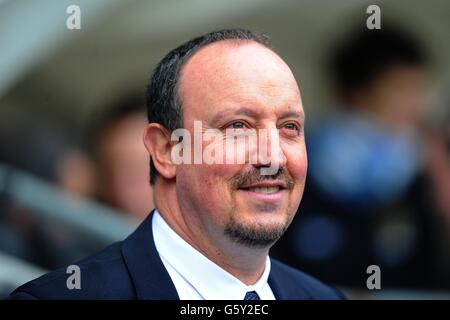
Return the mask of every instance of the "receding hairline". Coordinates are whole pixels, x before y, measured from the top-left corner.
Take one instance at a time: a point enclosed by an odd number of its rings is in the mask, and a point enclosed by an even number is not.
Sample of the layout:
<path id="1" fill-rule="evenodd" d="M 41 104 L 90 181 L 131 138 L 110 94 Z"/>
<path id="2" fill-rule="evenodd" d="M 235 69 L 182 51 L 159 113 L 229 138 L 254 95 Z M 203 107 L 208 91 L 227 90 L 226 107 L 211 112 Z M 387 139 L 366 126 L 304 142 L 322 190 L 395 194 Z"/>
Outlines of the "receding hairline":
<path id="1" fill-rule="evenodd" d="M 231 50 L 234 48 L 244 46 L 254 46 L 263 49 L 271 55 L 275 60 L 286 68 L 293 76 L 292 71 L 286 62 L 282 59 L 280 55 L 276 52 L 268 45 L 259 42 L 252 39 L 225 39 L 210 43 L 200 48 L 191 55 L 183 64 L 179 72 L 179 77 L 177 85 L 177 92 L 178 98 L 182 101 L 180 93 L 180 88 L 184 78 L 186 74 L 185 73 L 186 68 L 188 68 L 193 61 L 193 59 L 198 59 L 200 54 L 205 54 L 205 50 L 211 50 L 212 47 L 220 46 L 224 46 L 225 50 Z M 218 53 L 221 54 L 222 52 Z"/>
<path id="2" fill-rule="evenodd" d="M 209 50 L 213 47 L 220 46 L 224 46 L 228 49 L 232 49 L 233 47 L 248 46 L 255 46 L 264 49 L 272 54 L 278 61 L 287 66 L 287 64 L 270 46 L 252 39 L 236 39 L 225 39 L 216 41 L 205 45 L 200 48 L 190 55 L 183 64 L 180 70 L 180 74 L 179 81 L 181 81 L 185 68 L 191 63 L 194 58 L 198 58 L 199 54 L 204 54 L 205 51 Z"/>

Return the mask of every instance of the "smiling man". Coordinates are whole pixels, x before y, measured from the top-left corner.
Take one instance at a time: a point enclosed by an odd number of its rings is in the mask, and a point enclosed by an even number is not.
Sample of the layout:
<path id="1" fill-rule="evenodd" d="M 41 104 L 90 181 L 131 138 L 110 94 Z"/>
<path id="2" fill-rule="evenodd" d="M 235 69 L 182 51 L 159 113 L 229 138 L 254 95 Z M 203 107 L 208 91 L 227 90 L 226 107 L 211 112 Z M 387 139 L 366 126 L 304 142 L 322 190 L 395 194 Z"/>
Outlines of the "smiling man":
<path id="1" fill-rule="evenodd" d="M 304 112 L 298 85 L 288 66 L 269 46 L 267 36 L 247 30 L 234 29 L 213 32 L 192 40 L 169 52 L 156 67 L 147 90 L 148 124 L 144 134 L 144 143 L 151 157 L 151 181 L 156 209 L 130 237 L 79 263 L 81 278 L 81 290 L 67 290 L 65 270 L 56 271 L 21 287 L 12 294 L 12 298 L 164 299 L 227 299 L 248 300 L 271 299 L 341 299 L 342 294 L 307 275 L 269 258 L 269 249 L 283 234 L 291 222 L 299 205 L 304 189 L 307 167 L 307 158 L 303 132 Z M 176 145 L 171 133 L 181 128 L 191 136 L 195 135 L 195 124 L 201 121 L 201 134 L 214 129 L 219 139 L 202 139 L 200 146 L 188 138 L 181 142 L 192 147 L 182 151 L 195 154 L 200 147 L 225 156 L 232 150 L 246 161 L 240 162 L 227 160 L 216 164 L 199 161 L 175 162 L 173 151 Z M 260 142 L 264 140 L 267 148 L 242 143 L 243 136 L 251 130 Z M 268 174 L 263 171 L 269 167 L 276 169 Z"/>

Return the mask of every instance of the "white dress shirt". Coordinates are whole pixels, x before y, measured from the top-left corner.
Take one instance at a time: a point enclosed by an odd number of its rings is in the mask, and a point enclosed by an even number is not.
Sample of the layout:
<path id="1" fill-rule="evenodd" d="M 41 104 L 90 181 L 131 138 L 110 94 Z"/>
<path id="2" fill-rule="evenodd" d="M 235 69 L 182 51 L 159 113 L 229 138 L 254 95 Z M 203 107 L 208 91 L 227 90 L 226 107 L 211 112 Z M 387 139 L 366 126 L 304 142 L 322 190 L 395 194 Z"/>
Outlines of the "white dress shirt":
<path id="1" fill-rule="evenodd" d="M 264 272 L 258 281 L 253 285 L 248 286 L 210 260 L 194 248 L 183 239 L 166 223 L 156 209 L 153 215 L 152 226 L 155 245 L 160 257 L 174 284 L 180 299 L 183 300 L 243 300 L 247 292 L 252 291 L 256 291 L 261 300 L 275 300 L 274 295 L 268 283 L 268 279 L 271 265 L 269 256 L 267 258 Z"/>

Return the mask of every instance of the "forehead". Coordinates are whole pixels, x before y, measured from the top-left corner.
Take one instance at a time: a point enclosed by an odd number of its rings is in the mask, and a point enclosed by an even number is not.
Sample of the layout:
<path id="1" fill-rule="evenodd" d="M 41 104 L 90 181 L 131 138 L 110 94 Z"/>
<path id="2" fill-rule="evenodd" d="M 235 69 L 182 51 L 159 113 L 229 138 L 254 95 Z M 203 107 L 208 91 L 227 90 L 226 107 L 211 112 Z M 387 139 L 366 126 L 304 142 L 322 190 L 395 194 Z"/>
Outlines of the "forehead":
<path id="1" fill-rule="evenodd" d="M 279 56 L 269 49 L 255 42 L 249 42 L 221 41 L 207 46 L 198 51 L 185 65 L 181 73 L 179 88 L 179 94 L 182 101 L 184 117 L 193 117 L 197 119 L 206 119 L 212 115 L 243 104 L 248 108 L 260 109 L 259 111 L 271 111 L 281 108 L 297 109 L 302 112 L 299 89 L 291 70 Z"/>

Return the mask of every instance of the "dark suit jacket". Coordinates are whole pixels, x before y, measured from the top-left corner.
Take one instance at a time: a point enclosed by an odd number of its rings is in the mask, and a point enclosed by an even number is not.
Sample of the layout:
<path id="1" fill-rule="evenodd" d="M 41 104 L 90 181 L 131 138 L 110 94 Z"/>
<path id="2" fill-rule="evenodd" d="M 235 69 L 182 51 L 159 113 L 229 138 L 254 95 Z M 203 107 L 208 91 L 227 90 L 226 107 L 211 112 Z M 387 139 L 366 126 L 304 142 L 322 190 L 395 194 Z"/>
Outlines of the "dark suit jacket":
<path id="1" fill-rule="evenodd" d="M 69 276 L 64 268 L 51 272 L 21 286 L 10 295 L 10 299 L 151 299 L 168 300 L 179 299 L 176 289 L 158 254 L 154 243 L 152 231 L 152 214 L 150 214 L 140 226 L 125 240 L 111 245 L 100 252 L 77 263 L 81 271 L 81 289 L 68 289 L 66 283 Z M 268 282 L 274 294 L 277 299 L 340 299 L 345 298 L 339 291 L 323 284 L 317 280 L 276 260 L 272 259 L 271 271 Z"/>

